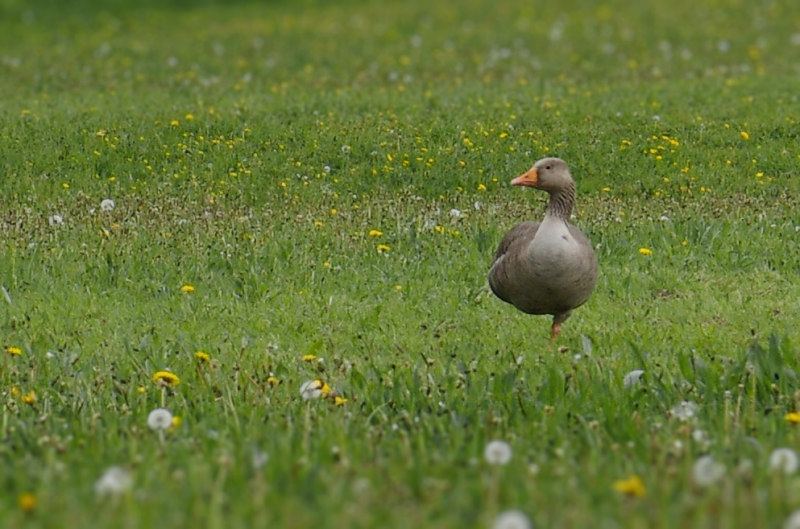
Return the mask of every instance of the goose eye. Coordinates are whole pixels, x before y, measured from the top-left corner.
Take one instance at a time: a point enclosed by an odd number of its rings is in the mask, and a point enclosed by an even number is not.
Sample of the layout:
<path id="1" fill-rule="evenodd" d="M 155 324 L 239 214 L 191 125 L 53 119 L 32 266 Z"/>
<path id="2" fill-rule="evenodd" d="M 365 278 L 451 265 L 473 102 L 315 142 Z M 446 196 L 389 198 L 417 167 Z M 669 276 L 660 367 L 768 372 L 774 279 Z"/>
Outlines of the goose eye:
<path id="1" fill-rule="evenodd" d="M 550 165 L 546 165 L 545 168 L 546 170 L 550 170 L 551 168 L 551 166 Z"/>

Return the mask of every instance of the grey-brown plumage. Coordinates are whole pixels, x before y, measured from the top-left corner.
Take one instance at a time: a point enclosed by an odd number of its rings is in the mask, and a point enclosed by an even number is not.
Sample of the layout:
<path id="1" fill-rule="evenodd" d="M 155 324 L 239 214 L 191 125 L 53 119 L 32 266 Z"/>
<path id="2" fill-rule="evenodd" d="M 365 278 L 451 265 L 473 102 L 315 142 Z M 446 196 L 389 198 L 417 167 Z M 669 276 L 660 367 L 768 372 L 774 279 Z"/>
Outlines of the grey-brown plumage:
<path id="1" fill-rule="evenodd" d="M 588 299 L 596 284 L 598 269 L 597 262 L 591 243 L 579 229 L 568 222 L 575 200 L 575 184 L 566 162 L 557 158 L 545 158 L 535 163 L 529 171 L 511 181 L 512 185 L 530 186 L 549 192 L 550 198 L 543 222 L 521 222 L 507 232 L 496 251 L 489 275 L 489 283 L 493 292 L 502 300 L 529 314 L 553 314 L 551 342 L 559 335 L 561 325 L 570 315 L 572 310 L 580 306 Z"/>

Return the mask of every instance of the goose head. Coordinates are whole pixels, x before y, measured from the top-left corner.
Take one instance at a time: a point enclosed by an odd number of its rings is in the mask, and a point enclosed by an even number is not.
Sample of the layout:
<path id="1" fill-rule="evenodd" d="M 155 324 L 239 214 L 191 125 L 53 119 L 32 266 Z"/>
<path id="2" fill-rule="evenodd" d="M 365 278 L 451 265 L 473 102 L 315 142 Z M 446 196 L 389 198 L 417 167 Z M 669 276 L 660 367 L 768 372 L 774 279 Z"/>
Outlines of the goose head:
<path id="1" fill-rule="evenodd" d="M 512 180 L 510 185 L 528 186 L 543 190 L 549 193 L 552 193 L 567 189 L 574 184 L 568 165 L 562 159 L 550 157 L 538 161 L 525 173 Z"/>

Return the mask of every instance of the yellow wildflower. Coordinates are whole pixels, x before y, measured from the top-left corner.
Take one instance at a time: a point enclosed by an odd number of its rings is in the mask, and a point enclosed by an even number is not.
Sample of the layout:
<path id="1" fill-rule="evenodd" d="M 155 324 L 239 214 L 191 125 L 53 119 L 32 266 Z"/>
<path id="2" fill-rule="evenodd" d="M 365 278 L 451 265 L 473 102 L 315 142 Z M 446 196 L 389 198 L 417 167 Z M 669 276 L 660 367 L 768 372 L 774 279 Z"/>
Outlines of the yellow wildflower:
<path id="1" fill-rule="evenodd" d="M 643 497 L 646 493 L 644 484 L 640 477 L 636 475 L 631 475 L 630 477 L 621 480 L 617 480 L 613 483 L 613 487 L 616 491 L 631 497 Z"/>
<path id="2" fill-rule="evenodd" d="M 159 371 L 154 374 L 152 378 L 155 383 L 159 385 L 166 386 L 171 386 L 173 387 L 179 385 L 180 381 L 179 377 L 173 373 L 168 371 Z"/>
<path id="3" fill-rule="evenodd" d="M 22 353 L 22 349 L 18 347 L 14 346 L 6 346 L 5 349 L 7 354 L 14 356 L 20 356 Z"/>
<path id="4" fill-rule="evenodd" d="M 209 354 L 199 350 L 194 353 L 195 358 L 201 362 L 209 362 L 211 358 Z"/>
<path id="5" fill-rule="evenodd" d="M 375 229 L 371 229 L 368 233 L 369 236 L 372 237 L 379 237 L 383 235 L 383 232 L 379 230 Z"/>
<path id="6" fill-rule="evenodd" d="M 443 226 L 439 225 L 436 225 L 434 229 L 437 233 L 442 234 L 446 231 L 445 230 Z"/>
<path id="7" fill-rule="evenodd" d="M 176 415 L 172 417 L 171 425 L 168 430 L 172 430 L 178 427 L 179 427 L 182 422 L 182 418 Z"/>
<path id="8" fill-rule="evenodd" d="M 267 379 L 267 383 L 271 386 L 273 387 L 277 386 L 280 382 L 280 380 L 276 377 L 274 375 L 270 375 Z"/>
<path id="9" fill-rule="evenodd" d="M 189 284 L 185 284 L 181 287 L 181 291 L 185 293 L 192 293 L 195 291 L 195 287 L 193 285 Z"/>
<path id="10" fill-rule="evenodd" d="M 334 397 L 334 401 L 335 405 L 340 406 L 345 404 L 349 400 L 345 398 L 337 395 Z M 324 392 L 324 387 L 323 390 Z"/>
<path id="11" fill-rule="evenodd" d="M 379 252 L 387 252 L 390 250 L 390 246 L 389 246 L 385 244 L 380 244 L 376 246 L 376 250 Z"/>
<path id="12" fill-rule="evenodd" d="M 178 120 L 173 119 L 170 123 L 170 126 L 174 127 L 178 127 L 180 124 Z"/>
<path id="13" fill-rule="evenodd" d="M 479 183 L 477 187 L 477 190 L 480 191 L 486 191 L 487 189 L 487 188 L 483 183 Z"/>
<path id="14" fill-rule="evenodd" d="M 316 355 L 312 354 L 306 354 L 302 356 L 302 361 L 307 362 L 311 362 L 317 359 Z"/>
<path id="15" fill-rule="evenodd" d="M 650 248 L 646 247 L 640 247 L 638 251 L 639 254 L 643 256 L 648 256 L 652 254 L 652 250 Z"/>
<path id="16" fill-rule="evenodd" d="M 21 397 L 21 401 L 26 404 L 34 404 L 37 400 L 35 392 L 32 389 L 31 391 Z"/>
<path id="17" fill-rule="evenodd" d="M 18 504 L 21 510 L 26 513 L 31 513 L 35 508 L 37 503 L 36 496 L 32 493 L 22 493 L 18 498 Z"/>
<path id="18" fill-rule="evenodd" d="M 790 412 L 785 415 L 784 419 L 788 422 L 795 424 L 800 424 L 800 412 Z"/>
<path id="19" fill-rule="evenodd" d="M 749 140 L 750 137 L 747 131 L 742 131 L 741 130 L 740 135 L 743 140 Z"/>
<path id="20" fill-rule="evenodd" d="M 191 113 L 187 113 L 184 118 L 185 118 L 186 121 L 193 121 L 194 119 L 194 115 Z"/>
<path id="21" fill-rule="evenodd" d="M 137 392 L 140 394 L 142 394 L 146 393 L 146 389 L 145 386 L 138 386 L 137 388 Z"/>

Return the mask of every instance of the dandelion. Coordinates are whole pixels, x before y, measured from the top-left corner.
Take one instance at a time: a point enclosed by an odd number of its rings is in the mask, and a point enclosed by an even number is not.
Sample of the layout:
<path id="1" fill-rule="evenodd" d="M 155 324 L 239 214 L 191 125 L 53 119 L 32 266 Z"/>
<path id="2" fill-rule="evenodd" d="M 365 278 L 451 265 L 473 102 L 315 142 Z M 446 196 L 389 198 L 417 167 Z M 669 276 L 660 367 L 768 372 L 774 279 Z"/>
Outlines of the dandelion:
<path id="1" fill-rule="evenodd" d="M 740 137 L 744 140 L 749 140 L 750 136 L 749 136 L 748 132 L 744 131 L 740 131 Z"/>
<path id="2" fill-rule="evenodd" d="M 342 406 L 348 402 L 348 399 L 338 395 L 334 396 L 334 404 L 338 406 Z"/>
<path id="3" fill-rule="evenodd" d="M 379 237 L 383 235 L 383 232 L 379 230 L 375 229 L 371 229 L 368 233 L 369 236 L 372 237 Z"/>
<path id="4" fill-rule="evenodd" d="M 492 529 L 532 529 L 532 523 L 524 512 L 517 510 L 508 510 L 499 514 L 494 520 L 492 524 Z"/>
<path id="5" fill-rule="evenodd" d="M 178 120 L 174 119 L 170 121 L 170 126 L 173 127 L 177 127 L 181 124 L 180 123 Z"/>
<path id="6" fill-rule="evenodd" d="M 31 513 L 35 509 L 37 502 L 36 496 L 32 493 L 22 493 L 18 498 L 18 504 L 21 510 L 26 513 Z"/>
<path id="7" fill-rule="evenodd" d="M 101 211 L 105 212 L 109 212 L 113 210 L 115 208 L 115 204 L 114 200 L 107 198 L 103 200 L 102 199 L 100 206 Z"/>
<path id="8" fill-rule="evenodd" d="M 173 387 L 180 384 L 180 380 L 178 376 L 171 372 L 167 371 L 159 371 L 154 374 L 152 378 L 154 382 L 158 385 L 163 386 L 169 386 Z"/>
<path id="9" fill-rule="evenodd" d="M 185 293 L 192 293 L 195 291 L 195 287 L 193 285 L 189 284 L 185 284 L 181 286 L 181 291 Z"/>
<path id="10" fill-rule="evenodd" d="M 57 214 L 53 214 L 48 218 L 48 222 L 50 226 L 57 226 L 63 224 L 63 218 L 61 215 Z"/>
<path id="11" fill-rule="evenodd" d="M 376 250 L 380 253 L 384 253 L 390 251 L 390 246 L 389 246 L 385 244 L 379 244 L 376 246 Z"/>
<path id="12" fill-rule="evenodd" d="M 342 153 L 347 154 L 351 152 L 351 147 L 348 145 L 342 145 L 341 149 Z"/>
<path id="13" fill-rule="evenodd" d="M 697 406 L 694 402 L 684 400 L 677 405 L 673 407 L 671 411 L 673 415 L 678 419 L 682 421 L 687 421 L 691 419 L 696 415 L 697 411 Z"/>
<path id="14" fill-rule="evenodd" d="M 305 400 L 312 400 L 327 396 L 331 391 L 331 387 L 319 379 L 314 379 L 316 380 L 307 381 L 302 384 L 300 389 L 300 393 L 304 401 Z"/>
<path id="15" fill-rule="evenodd" d="M 37 399 L 36 394 L 32 389 L 31 391 L 21 397 L 21 401 L 26 404 L 30 405 L 35 404 Z"/>
<path id="16" fill-rule="evenodd" d="M 627 389 L 639 384 L 642 376 L 646 371 L 638 369 L 630 372 L 625 375 L 623 379 L 623 387 Z"/>
<path id="17" fill-rule="evenodd" d="M 647 493 L 643 482 L 639 476 L 634 474 L 627 478 L 615 481 L 613 484 L 613 489 L 622 494 L 633 497 L 642 497 Z"/>
<path id="18" fill-rule="evenodd" d="M 269 454 L 266 452 L 258 449 L 254 449 L 251 456 L 251 465 L 254 470 L 258 470 L 265 466 L 269 459 Z"/>
<path id="19" fill-rule="evenodd" d="M 770 454 L 769 463 L 771 470 L 784 473 L 786 475 L 795 473 L 800 465 L 797 454 L 792 448 L 777 448 Z"/>
<path id="20" fill-rule="evenodd" d="M 162 432 L 173 425 L 173 416 L 171 412 L 164 408 L 156 408 L 149 413 L 147 420 L 148 427 L 152 430 Z"/>
<path id="21" fill-rule="evenodd" d="M 796 424 L 800 423 L 800 413 L 796 412 L 790 412 L 785 415 L 784 420 L 791 423 Z"/>
<path id="22" fill-rule="evenodd" d="M 117 466 L 113 466 L 108 468 L 98 480 L 94 484 L 94 490 L 96 495 L 100 497 L 115 496 L 122 494 L 131 489 L 133 483 L 133 479 L 130 473 L 124 468 Z"/>
<path id="23" fill-rule="evenodd" d="M 484 451 L 484 458 L 487 463 L 491 465 L 504 465 L 508 464 L 512 456 L 512 448 L 507 442 L 500 440 L 493 440 L 486 444 Z"/>
<path id="24" fill-rule="evenodd" d="M 266 382 L 272 387 L 273 387 L 277 386 L 280 382 L 280 380 L 272 374 L 270 374 L 267 379 Z"/>
<path id="25" fill-rule="evenodd" d="M 18 347 L 14 346 L 6 346 L 5 349 L 6 353 L 12 356 L 20 356 L 22 353 L 22 349 Z"/>
<path id="26" fill-rule="evenodd" d="M 650 248 L 646 247 L 641 247 L 638 249 L 638 253 L 643 256 L 649 256 L 652 254 L 652 250 Z"/>
<path id="27" fill-rule="evenodd" d="M 205 352 L 199 350 L 194 353 L 195 358 L 202 363 L 205 363 L 209 362 L 211 358 L 209 354 Z"/>
<path id="28" fill-rule="evenodd" d="M 716 461 L 709 455 L 705 455 L 696 460 L 692 468 L 692 477 L 695 483 L 702 487 L 708 487 L 719 481 L 724 475 L 726 471 L 725 465 Z"/>
<path id="29" fill-rule="evenodd" d="M 484 183 L 479 183 L 477 186 L 477 190 L 480 191 L 486 191 L 487 189 L 486 185 L 482 184 Z M 478 209 L 480 208 L 475 208 Z"/>
<path id="30" fill-rule="evenodd" d="M 449 212 L 450 217 L 453 218 L 457 219 L 463 217 L 463 215 L 462 211 L 456 208 L 452 208 Z"/>
<path id="31" fill-rule="evenodd" d="M 316 355 L 312 354 L 306 354 L 302 356 L 302 361 L 305 362 L 311 362 L 317 359 Z"/>

